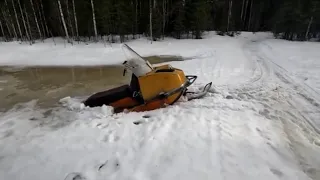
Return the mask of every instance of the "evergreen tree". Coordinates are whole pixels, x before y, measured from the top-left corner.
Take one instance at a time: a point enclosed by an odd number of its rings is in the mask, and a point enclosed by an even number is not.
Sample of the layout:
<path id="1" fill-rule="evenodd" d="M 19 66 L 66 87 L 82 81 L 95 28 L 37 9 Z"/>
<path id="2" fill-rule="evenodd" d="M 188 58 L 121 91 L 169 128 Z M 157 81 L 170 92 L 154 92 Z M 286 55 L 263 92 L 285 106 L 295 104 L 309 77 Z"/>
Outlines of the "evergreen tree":
<path id="1" fill-rule="evenodd" d="M 196 39 L 200 39 L 201 37 L 202 32 L 207 29 L 209 21 L 209 7 L 211 7 L 207 5 L 206 0 L 189 0 L 185 2 L 189 4 L 187 5 L 188 9 L 188 12 L 192 12 L 190 15 L 188 20 L 190 20 L 190 29 L 192 32 Z"/>
<path id="2" fill-rule="evenodd" d="M 179 39 L 181 38 L 181 36 L 185 30 L 185 8 L 184 1 L 182 0 L 178 0 L 176 3 L 176 8 L 173 13 L 173 26 L 174 36 Z"/>
<path id="3" fill-rule="evenodd" d="M 159 39 L 165 35 L 172 36 L 176 38 L 180 38 L 184 37 L 201 38 L 203 32 L 209 30 L 213 30 L 217 31 L 221 34 L 233 35 L 236 31 L 272 31 L 276 37 L 292 40 L 303 40 L 316 39 L 320 40 L 320 0 L 314 0 L 205 0 L 58 0 L 2 0 L 0 3 L 0 36 L 3 36 L 5 41 L 15 40 L 28 41 L 32 43 L 35 39 L 59 36 L 65 37 L 69 37 L 71 43 L 73 39 L 89 40 L 97 34 L 98 38 L 107 34 L 110 42 L 115 42 L 119 40 L 113 37 L 120 36 L 120 41 L 123 42 L 139 34 L 150 36 L 152 31 L 153 40 Z M 192 36 L 189 35 L 191 31 Z"/>

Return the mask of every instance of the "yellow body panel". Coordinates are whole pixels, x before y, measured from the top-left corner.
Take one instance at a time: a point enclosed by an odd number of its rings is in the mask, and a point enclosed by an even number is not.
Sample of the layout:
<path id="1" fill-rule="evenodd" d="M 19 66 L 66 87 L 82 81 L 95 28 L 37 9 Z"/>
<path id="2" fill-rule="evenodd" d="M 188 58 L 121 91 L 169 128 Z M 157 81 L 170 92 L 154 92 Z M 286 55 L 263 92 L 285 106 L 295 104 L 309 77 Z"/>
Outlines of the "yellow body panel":
<path id="1" fill-rule="evenodd" d="M 156 67 L 155 69 L 146 75 L 141 77 L 139 77 L 139 81 L 141 93 L 145 101 L 147 101 L 157 96 L 159 93 L 164 92 L 169 92 L 173 90 L 182 86 L 187 80 L 183 71 L 182 70 L 173 68 L 169 65 L 164 65 L 162 66 Z M 179 92 L 170 96 L 166 99 L 164 100 L 166 104 L 170 104 L 174 102 L 181 94 L 183 92 Z M 157 70 L 162 69 L 168 69 L 171 68 L 175 71 L 171 72 L 156 72 Z"/>

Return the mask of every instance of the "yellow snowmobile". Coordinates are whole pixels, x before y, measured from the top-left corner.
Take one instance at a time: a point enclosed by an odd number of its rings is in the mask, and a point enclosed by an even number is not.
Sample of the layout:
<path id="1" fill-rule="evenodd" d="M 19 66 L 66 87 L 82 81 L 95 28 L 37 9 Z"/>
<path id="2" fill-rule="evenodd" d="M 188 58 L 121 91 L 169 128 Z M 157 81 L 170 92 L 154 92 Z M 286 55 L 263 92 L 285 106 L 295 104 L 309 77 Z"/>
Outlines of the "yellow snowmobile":
<path id="1" fill-rule="evenodd" d="M 126 44 L 125 43 L 122 47 L 125 53 L 131 57 L 123 63 L 124 69 L 124 73 L 128 70 L 132 71 L 132 76 L 130 84 L 121 86 L 105 91 L 94 94 L 84 101 L 84 105 L 91 107 L 106 105 L 112 106 L 116 112 L 121 112 L 124 110 L 139 112 L 153 110 L 174 104 L 181 96 L 185 96 L 190 100 L 203 97 L 211 87 L 212 82 L 208 83 L 205 87 L 202 92 L 197 93 L 193 92 L 187 92 L 187 88 L 194 83 L 198 76 L 186 76 L 182 70 L 175 68 L 168 64 L 153 67 L 148 61 L 144 59 Z M 190 96 L 187 96 L 189 94 L 194 94 Z"/>

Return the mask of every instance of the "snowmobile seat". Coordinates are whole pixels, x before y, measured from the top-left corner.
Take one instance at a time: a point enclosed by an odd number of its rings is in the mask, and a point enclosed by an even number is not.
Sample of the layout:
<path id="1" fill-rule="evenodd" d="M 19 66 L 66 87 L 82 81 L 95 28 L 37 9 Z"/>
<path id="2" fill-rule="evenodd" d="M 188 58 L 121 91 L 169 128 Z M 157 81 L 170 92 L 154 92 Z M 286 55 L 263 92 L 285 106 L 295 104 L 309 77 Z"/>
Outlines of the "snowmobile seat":
<path id="1" fill-rule="evenodd" d="M 85 101 L 85 104 L 90 107 L 100 106 L 104 105 L 108 105 L 121 99 L 129 97 L 132 97 L 133 91 L 132 93 L 131 89 L 129 85 L 123 85 L 106 91 L 100 92 L 99 92 L 95 94 Z"/>

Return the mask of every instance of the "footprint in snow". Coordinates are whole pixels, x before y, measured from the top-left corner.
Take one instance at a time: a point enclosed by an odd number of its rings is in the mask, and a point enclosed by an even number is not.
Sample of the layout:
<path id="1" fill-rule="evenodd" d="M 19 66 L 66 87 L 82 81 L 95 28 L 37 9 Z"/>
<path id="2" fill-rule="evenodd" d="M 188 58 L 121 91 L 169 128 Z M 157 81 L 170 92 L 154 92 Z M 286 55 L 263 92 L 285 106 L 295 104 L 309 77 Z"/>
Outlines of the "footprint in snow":
<path id="1" fill-rule="evenodd" d="M 142 124 L 146 122 L 146 120 L 142 119 L 143 120 L 138 120 L 133 122 L 134 125 L 138 125 Z"/>
<path id="2" fill-rule="evenodd" d="M 101 141 L 106 142 L 113 143 L 111 142 L 116 142 L 121 138 L 117 135 L 117 131 L 114 129 L 111 129 L 107 130 L 103 135 L 102 133 Z"/>
<path id="3" fill-rule="evenodd" d="M 151 118 L 151 115 L 145 115 L 141 117 L 144 118 L 133 122 L 133 124 L 138 125 L 148 122 L 148 119 Z"/>
<path id="4" fill-rule="evenodd" d="M 145 115 L 141 117 L 145 118 L 150 118 L 152 116 L 150 115 Z"/>
<path id="5" fill-rule="evenodd" d="M 265 117 L 270 120 L 272 119 L 270 113 L 271 112 L 267 109 L 263 109 L 262 112 L 260 109 L 259 114 Z M 274 115 L 274 117 L 275 117 L 275 116 Z"/>
<path id="6" fill-rule="evenodd" d="M 68 174 L 64 180 L 87 180 L 87 178 L 83 175 L 82 174 L 77 172 L 73 172 L 73 173 Z"/>
<path id="7" fill-rule="evenodd" d="M 275 175 L 279 177 L 282 177 L 283 176 L 283 172 L 281 172 L 281 171 L 274 168 L 269 168 L 271 172 Z"/>
<path id="8" fill-rule="evenodd" d="M 116 142 L 121 138 L 119 136 L 112 134 L 108 134 L 104 136 L 102 140 L 103 142 L 107 142 L 112 143 L 112 142 Z"/>
<path id="9" fill-rule="evenodd" d="M 108 160 L 107 160 L 102 164 L 98 167 L 98 171 L 103 173 L 104 175 L 105 173 L 110 175 L 115 172 L 119 170 L 120 166 L 120 162 L 117 158 L 113 158 Z"/>
<path id="10" fill-rule="evenodd" d="M 7 130 L 3 132 L 0 132 L 0 139 L 2 139 L 12 136 L 14 133 L 14 131 L 10 129 L 11 130 Z"/>

